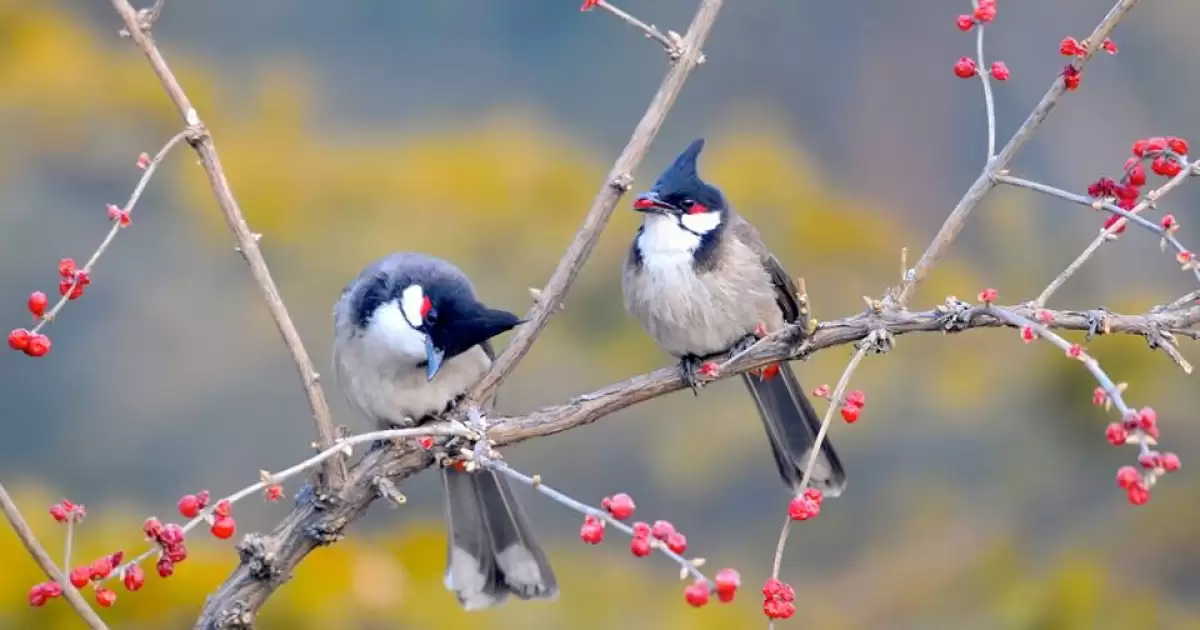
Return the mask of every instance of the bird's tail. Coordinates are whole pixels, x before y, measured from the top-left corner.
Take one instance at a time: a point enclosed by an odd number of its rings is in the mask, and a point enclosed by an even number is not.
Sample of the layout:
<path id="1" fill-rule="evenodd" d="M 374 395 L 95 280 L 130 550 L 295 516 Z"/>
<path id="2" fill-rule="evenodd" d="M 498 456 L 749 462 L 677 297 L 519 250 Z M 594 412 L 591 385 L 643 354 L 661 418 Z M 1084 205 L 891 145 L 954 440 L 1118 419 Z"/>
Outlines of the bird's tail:
<path id="1" fill-rule="evenodd" d="M 449 540 L 447 567 L 444 580 L 446 587 L 455 593 L 461 605 L 468 610 L 482 609 L 501 603 L 510 593 L 521 599 L 554 598 L 558 591 L 556 577 L 543 552 L 534 539 L 528 521 L 507 480 L 491 470 L 464 472 L 448 467 L 442 471 Z"/>
<path id="2" fill-rule="evenodd" d="M 756 402 L 780 475 L 794 492 L 798 492 L 811 451 L 822 422 L 788 364 L 782 361 L 777 375 L 766 379 L 758 375 L 744 374 L 743 379 Z M 835 497 L 841 494 L 846 484 L 846 473 L 827 435 L 821 446 L 809 485 L 822 491 L 825 496 Z"/>

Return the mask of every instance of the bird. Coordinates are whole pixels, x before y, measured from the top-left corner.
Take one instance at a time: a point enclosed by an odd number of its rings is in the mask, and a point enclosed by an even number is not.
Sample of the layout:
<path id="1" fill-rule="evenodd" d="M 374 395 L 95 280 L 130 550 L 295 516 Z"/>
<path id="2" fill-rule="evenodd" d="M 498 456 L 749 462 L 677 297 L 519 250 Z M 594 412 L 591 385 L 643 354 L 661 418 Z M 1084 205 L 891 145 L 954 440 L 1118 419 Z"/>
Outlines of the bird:
<path id="1" fill-rule="evenodd" d="M 336 380 L 352 410 L 381 429 L 408 428 L 431 422 L 458 402 L 487 371 L 495 357 L 490 340 L 522 323 L 518 315 L 487 307 L 477 299 L 472 283 L 460 269 L 444 260 L 416 252 L 398 252 L 371 263 L 344 288 L 334 308 L 333 358 Z M 520 599 L 554 599 L 559 591 L 555 574 L 532 532 L 530 524 L 507 479 L 491 469 L 477 468 L 468 472 L 450 465 L 441 469 L 448 534 L 448 550 L 444 584 L 466 611 L 493 607 L 512 595 Z"/>
<path id="2" fill-rule="evenodd" d="M 663 172 L 649 191 L 637 195 L 632 205 L 643 217 L 625 261 L 621 280 L 624 306 L 662 350 L 679 360 L 680 377 L 698 394 L 697 370 L 706 359 L 748 348 L 763 330 L 772 333 L 801 318 L 797 285 L 766 245 L 757 229 L 733 209 L 722 191 L 700 178 L 696 164 L 706 141 L 700 137 L 688 145 Z M 803 492 L 801 481 L 822 422 L 787 362 L 783 362 L 777 373 L 743 374 L 742 378 L 755 402 L 781 478 L 796 496 Z M 823 440 L 809 485 L 834 498 L 845 489 L 846 473 L 831 441 Z"/>

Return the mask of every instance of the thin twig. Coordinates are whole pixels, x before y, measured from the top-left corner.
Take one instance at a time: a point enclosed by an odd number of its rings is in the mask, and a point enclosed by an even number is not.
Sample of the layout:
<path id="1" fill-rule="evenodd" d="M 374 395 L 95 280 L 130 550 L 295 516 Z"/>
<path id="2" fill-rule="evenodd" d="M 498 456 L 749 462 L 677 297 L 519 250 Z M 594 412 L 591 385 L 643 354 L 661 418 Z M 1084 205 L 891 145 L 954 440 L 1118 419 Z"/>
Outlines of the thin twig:
<path id="1" fill-rule="evenodd" d="M 1034 305 L 1044 305 L 1095 253 L 1103 244 L 1109 240 L 1130 221 L 1156 233 L 1181 252 L 1186 250 L 1174 236 L 1159 226 L 1140 217 L 1140 213 L 1152 207 L 1167 194 L 1200 169 L 1200 160 L 1186 165 L 1181 171 L 1158 188 L 1148 192 L 1144 199 L 1127 212 L 1110 203 L 1098 203 L 1093 199 L 1032 181 L 1001 175 L 995 176 L 996 182 L 1025 188 L 1091 207 L 1105 210 L 1123 218 L 1102 231 L 1064 271 L 1057 275 L 1033 302 Z M 1200 269 L 1193 267 L 1193 273 L 1200 281 Z"/>
<path id="2" fill-rule="evenodd" d="M 905 305 L 919 283 L 925 279 L 936 263 L 949 248 L 963 228 L 969 216 L 983 198 L 996 184 L 994 176 L 1008 168 L 1014 158 L 1057 106 L 1066 90 L 1061 77 L 1056 77 L 1052 85 L 1038 104 L 1000 152 L 986 166 L 950 214 L 914 267 L 906 273 L 906 278 L 888 300 L 900 306 Z M 1087 39 L 1086 53 L 1077 60 L 1077 66 L 1081 71 L 1094 54 L 1102 48 L 1102 42 L 1139 0 L 1119 0 Z"/>
<path id="3" fill-rule="evenodd" d="M 983 87 L 988 135 L 987 154 L 986 162 L 990 163 L 995 156 L 996 138 L 996 118 L 993 93 L 990 78 L 990 72 L 985 65 L 984 48 L 984 40 L 985 24 L 979 23 L 976 29 L 977 74 L 980 78 Z M 978 1 L 974 5 L 978 7 Z"/>
<path id="4" fill-rule="evenodd" d="M 614 518 L 606 511 L 590 506 L 546 485 L 541 481 L 511 468 L 504 461 L 485 457 L 478 457 L 474 460 L 485 468 L 495 471 L 532 488 L 536 491 L 581 514 L 593 516 L 599 519 L 630 536 L 634 536 L 634 530 L 628 525 Z M 682 571 L 685 571 L 697 579 L 707 582 L 711 590 L 714 583 L 700 571 L 696 563 L 674 552 L 659 541 L 652 539 L 651 548 L 656 549 L 679 565 Z"/>
<path id="5" fill-rule="evenodd" d="M 86 263 L 72 279 L 72 283 L 50 310 L 46 312 L 39 323 L 30 332 L 37 333 L 47 324 L 52 322 L 69 301 L 69 297 L 83 277 L 88 276 L 100 258 L 107 250 L 123 227 L 120 221 L 113 221 L 113 224 L 103 240 Z M 135 206 L 140 199 L 154 173 L 170 151 L 181 141 L 187 137 L 189 131 L 185 130 L 172 137 L 158 152 L 146 167 L 134 190 L 122 210 L 126 214 L 131 214 Z"/>
<path id="6" fill-rule="evenodd" d="M 69 581 L 68 575 L 72 569 L 71 563 L 75 524 L 76 518 L 74 513 L 69 513 L 66 525 L 66 531 L 64 545 L 64 558 L 62 566 L 62 572 L 63 578 L 60 582 L 65 589 Z"/>
<path id="7" fill-rule="evenodd" d="M 478 404 L 491 396 L 529 350 L 559 306 L 597 242 L 622 196 L 631 186 L 633 172 L 641 162 L 692 71 L 696 68 L 701 48 L 708 36 L 724 0 L 703 0 L 683 41 L 684 52 L 668 72 L 629 141 L 605 179 L 573 241 L 562 258 L 521 327 L 481 381 L 473 389 L 466 400 Z"/>
<path id="8" fill-rule="evenodd" d="M 682 52 L 677 42 L 673 41 L 661 32 L 657 28 L 642 21 L 605 0 L 597 0 L 594 5 L 611 13 L 620 19 L 640 30 L 649 38 L 661 44 L 672 60 L 677 59 Z"/>
<path id="9" fill-rule="evenodd" d="M 17 536 L 48 578 L 55 582 L 62 584 L 63 596 L 89 627 L 95 630 L 107 630 L 107 626 L 93 609 L 89 605 L 78 590 L 74 588 L 55 564 L 38 540 L 4 486 L 0 483 L 0 506 Z"/>
<path id="10" fill-rule="evenodd" d="M 112 0 L 112 5 L 120 15 L 131 38 L 146 57 L 166 92 L 190 129 L 189 142 L 196 151 L 226 222 L 235 237 L 238 250 L 246 261 L 263 294 L 269 310 L 289 350 L 299 373 L 311 407 L 321 449 L 328 449 L 334 442 L 335 434 L 330 410 L 324 393 L 319 383 L 319 376 L 281 297 L 258 245 L 259 236 L 251 231 L 234 196 L 215 147 L 213 139 L 156 45 L 146 24 L 139 20 L 139 12 L 126 0 Z M 333 487 L 343 482 L 343 471 L 335 458 L 326 462 L 324 481 Z"/>

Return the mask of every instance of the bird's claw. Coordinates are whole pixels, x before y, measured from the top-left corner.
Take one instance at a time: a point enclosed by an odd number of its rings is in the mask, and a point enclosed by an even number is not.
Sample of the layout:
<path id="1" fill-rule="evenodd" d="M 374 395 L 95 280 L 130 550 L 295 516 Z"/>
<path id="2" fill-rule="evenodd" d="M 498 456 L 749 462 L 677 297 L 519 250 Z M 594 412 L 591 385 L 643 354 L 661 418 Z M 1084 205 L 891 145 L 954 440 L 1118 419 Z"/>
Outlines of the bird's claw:
<path id="1" fill-rule="evenodd" d="M 735 342 L 731 347 L 727 353 L 732 356 L 739 354 L 748 350 L 760 341 L 762 339 L 755 333 L 751 333 Z"/>
<path id="2" fill-rule="evenodd" d="M 686 386 L 692 390 L 694 395 L 698 395 L 702 383 L 697 377 L 698 371 L 702 362 L 700 358 L 693 355 L 687 355 L 680 360 L 679 365 L 679 370 L 681 378 Z"/>

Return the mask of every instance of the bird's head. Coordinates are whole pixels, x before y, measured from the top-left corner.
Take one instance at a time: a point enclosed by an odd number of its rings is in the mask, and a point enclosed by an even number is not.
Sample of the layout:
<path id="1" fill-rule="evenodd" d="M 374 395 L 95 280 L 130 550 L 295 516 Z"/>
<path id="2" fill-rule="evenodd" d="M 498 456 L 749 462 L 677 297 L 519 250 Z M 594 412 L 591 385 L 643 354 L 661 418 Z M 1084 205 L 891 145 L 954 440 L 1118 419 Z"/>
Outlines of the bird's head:
<path id="1" fill-rule="evenodd" d="M 693 141 L 658 178 L 651 190 L 638 195 L 632 205 L 635 210 L 652 215 L 666 216 L 677 223 L 681 228 L 698 236 L 702 236 L 719 228 L 724 220 L 728 204 L 720 190 L 702 180 L 697 171 L 697 160 L 704 146 L 704 139 L 700 138 Z"/>
<path id="2" fill-rule="evenodd" d="M 425 364 L 428 381 L 435 377 L 444 362 L 518 325 L 521 321 L 519 317 L 507 311 L 489 308 L 478 301 L 465 283 L 442 277 L 419 279 L 379 274 L 361 295 L 357 307 L 357 317 L 368 339 L 386 344 L 391 353 L 410 359 L 417 365 Z"/>

